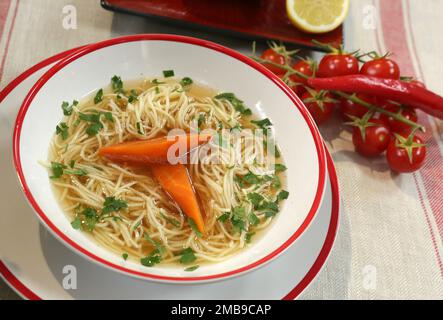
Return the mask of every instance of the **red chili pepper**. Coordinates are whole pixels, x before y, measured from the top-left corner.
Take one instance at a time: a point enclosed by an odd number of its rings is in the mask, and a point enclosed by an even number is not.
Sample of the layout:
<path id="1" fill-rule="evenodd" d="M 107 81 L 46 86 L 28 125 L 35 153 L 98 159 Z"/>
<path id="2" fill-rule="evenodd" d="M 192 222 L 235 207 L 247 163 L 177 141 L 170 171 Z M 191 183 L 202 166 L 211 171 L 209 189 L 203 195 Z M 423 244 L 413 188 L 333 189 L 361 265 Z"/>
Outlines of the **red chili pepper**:
<path id="1" fill-rule="evenodd" d="M 356 93 L 362 93 L 387 99 L 418 108 L 430 115 L 438 118 L 443 119 L 443 97 L 440 96 L 414 83 L 391 79 L 386 79 L 362 75 L 350 75 L 344 76 L 325 78 L 308 78 L 308 85 L 316 89 L 325 90 L 332 90 Z"/>

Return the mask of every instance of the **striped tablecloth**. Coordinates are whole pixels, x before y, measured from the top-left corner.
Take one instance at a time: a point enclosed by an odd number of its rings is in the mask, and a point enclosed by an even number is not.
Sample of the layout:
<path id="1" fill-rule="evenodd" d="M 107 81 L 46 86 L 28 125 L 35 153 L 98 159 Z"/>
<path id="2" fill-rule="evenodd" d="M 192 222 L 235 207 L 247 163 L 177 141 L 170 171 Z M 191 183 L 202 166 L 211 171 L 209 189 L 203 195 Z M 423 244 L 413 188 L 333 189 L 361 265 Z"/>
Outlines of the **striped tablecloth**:
<path id="1" fill-rule="evenodd" d="M 338 122 L 323 126 L 322 132 L 335 161 L 339 177 L 343 201 L 343 208 L 337 241 L 326 266 L 301 297 L 307 299 L 407 299 L 422 298 L 443 299 L 443 122 L 431 118 L 421 113 L 419 119 L 427 128 L 428 159 L 424 168 L 416 173 L 408 175 L 395 175 L 390 172 L 384 159 L 369 160 L 359 157 L 354 153 L 349 132 L 343 129 Z M 209 39 L 243 52 L 249 52 L 251 42 L 207 33 L 197 29 L 183 29 L 167 23 L 112 13 L 102 10 L 97 0 L 0 0 L 0 89 L 24 70 L 43 59 L 58 52 L 84 44 L 124 34 L 139 33 L 172 33 L 188 35 Z M 429 88 L 443 95 L 443 84 L 441 73 L 443 69 L 441 33 L 443 26 L 443 0 L 352 0 L 350 13 L 345 25 L 346 46 L 348 50 L 361 49 L 365 51 L 393 52 L 402 69 L 402 74 L 416 77 L 424 81 Z M 63 22 L 67 10 L 72 10 L 73 5 L 77 14 L 77 29 L 65 30 Z M 0 283 L 0 299 L 16 297 L 5 284 Z"/>

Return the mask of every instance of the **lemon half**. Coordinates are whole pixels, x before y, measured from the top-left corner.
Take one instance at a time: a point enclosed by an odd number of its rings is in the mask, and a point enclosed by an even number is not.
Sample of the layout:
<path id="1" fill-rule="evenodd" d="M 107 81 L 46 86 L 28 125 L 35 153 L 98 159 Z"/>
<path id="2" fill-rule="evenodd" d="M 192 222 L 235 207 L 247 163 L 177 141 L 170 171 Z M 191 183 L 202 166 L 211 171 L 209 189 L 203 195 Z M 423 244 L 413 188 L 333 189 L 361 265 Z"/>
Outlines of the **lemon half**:
<path id="1" fill-rule="evenodd" d="M 286 0 L 286 9 L 289 18 L 294 25 L 304 31 L 312 33 L 323 33 L 331 31 L 338 27 L 345 19 L 348 13 L 350 2 L 350 0 Z"/>

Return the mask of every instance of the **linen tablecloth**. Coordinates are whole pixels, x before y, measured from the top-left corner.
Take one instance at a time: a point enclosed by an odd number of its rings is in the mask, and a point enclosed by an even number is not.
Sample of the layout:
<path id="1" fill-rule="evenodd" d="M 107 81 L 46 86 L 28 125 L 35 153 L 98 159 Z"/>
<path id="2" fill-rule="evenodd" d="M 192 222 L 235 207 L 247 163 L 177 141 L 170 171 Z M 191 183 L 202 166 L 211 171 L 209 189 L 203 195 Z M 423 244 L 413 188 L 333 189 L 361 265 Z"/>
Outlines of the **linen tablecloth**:
<path id="1" fill-rule="evenodd" d="M 338 122 L 325 125 L 321 130 L 335 163 L 338 172 L 343 206 L 337 239 L 330 257 L 322 271 L 300 298 L 307 299 L 443 299 L 443 123 L 420 113 L 419 118 L 427 127 L 426 139 L 428 146 L 427 164 L 417 173 L 404 175 L 395 175 L 388 168 L 385 159 L 367 160 L 354 153 L 350 134 Z M 185 29 L 169 23 L 109 12 L 102 9 L 97 0 L 0 0 L 0 90 L 23 71 L 46 57 L 73 47 L 121 35 L 136 33 L 175 33 L 208 39 L 249 54 L 251 42 L 208 33 L 196 28 Z M 364 51 L 393 52 L 402 69 L 402 74 L 418 77 L 431 89 L 443 95 L 443 83 L 441 74 L 443 70 L 441 32 L 443 25 L 443 0 L 352 0 L 350 12 L 345 24 L 345 41 L 348 52 L 358 48 Z M 4 283 L 0 281 L 0 299 L 17 297 Z M 76 11 L 76 29 L 66 28 L 66 13 Z"/>

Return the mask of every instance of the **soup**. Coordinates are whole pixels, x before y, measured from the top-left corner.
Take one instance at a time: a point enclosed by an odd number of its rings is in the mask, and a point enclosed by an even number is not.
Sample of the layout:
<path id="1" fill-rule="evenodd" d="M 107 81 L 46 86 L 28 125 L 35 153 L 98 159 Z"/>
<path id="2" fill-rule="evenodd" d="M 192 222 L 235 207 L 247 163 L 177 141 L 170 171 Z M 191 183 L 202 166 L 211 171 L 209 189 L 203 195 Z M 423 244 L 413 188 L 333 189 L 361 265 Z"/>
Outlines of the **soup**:
<path id="1" fill-rule="evenodd" d="M 63 117 L 50 144 L 49 162 L 46 163 L 57 199 L 71 221 L 72 227 L 88 234 L 102 245 L 125 259 L 137 261 L 147 267 L 180 263 L 188 271 L 193 271 L 202 263 L 218 262 L 227 259 L 249 245 L 268 228 L 288 194 L 284 189 L 284 166 L 272 137 L 272 123 L 267 119 L 256 119 L 240 99 L 231 93 L 219 93 L 215 90 L 196 83 L 189 78 L 177 79 L 172 77 L 128 81 L 124 83 L 120 77 L 114 76 L 110 85 L 79 102 L 62 102 Z M 179 155 L 180 163 L 160 163 L 164 156 L 157 151 L 170 132 L 179 129 L 189 138 L 192 134 L 209 137 L 196 148 Z M 127 154 L 122 159 L 111 155 L 116 150 L 134 150 L 134 146 L 141 146 L 144 153 L 154 150 L 159 157 L 154 163 L 152 154 L 144 158 Z"/>

